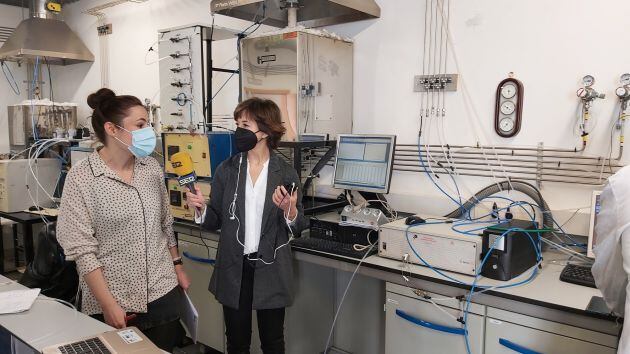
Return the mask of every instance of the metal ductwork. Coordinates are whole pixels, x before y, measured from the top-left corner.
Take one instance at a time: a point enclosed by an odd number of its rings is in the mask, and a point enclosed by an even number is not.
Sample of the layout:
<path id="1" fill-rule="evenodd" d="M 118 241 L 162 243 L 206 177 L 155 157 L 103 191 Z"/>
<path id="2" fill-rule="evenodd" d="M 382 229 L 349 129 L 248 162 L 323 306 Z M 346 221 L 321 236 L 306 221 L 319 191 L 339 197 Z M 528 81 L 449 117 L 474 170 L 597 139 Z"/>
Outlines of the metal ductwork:
<path id="1" fill-rule="evenodd" d="M 94 61 L 94 56 L 81 40 L 69 27 L 64 21 L 57 19 L 57 14 L 47 9 L 45 0 L 31 0 L 30 17 L 20 23 L 9 38 L 0 49 L 0 60 L 12 60 L 33 59 L 37 57 L 46 57 L 49 64 L 64 65 Z"/>
<path id="2" fill-rule="evenodd" d="M 262 24 L 278 27 L 286 27 L 288 23 L 287 9 L 297 7 L 297 24 L 308 28 L 319 27 L 352 22 L 380 17 L 380 8 L 374 0 L 211 0 L 211 9 L 213 13 L 255 22 L 264 18 Z"/>

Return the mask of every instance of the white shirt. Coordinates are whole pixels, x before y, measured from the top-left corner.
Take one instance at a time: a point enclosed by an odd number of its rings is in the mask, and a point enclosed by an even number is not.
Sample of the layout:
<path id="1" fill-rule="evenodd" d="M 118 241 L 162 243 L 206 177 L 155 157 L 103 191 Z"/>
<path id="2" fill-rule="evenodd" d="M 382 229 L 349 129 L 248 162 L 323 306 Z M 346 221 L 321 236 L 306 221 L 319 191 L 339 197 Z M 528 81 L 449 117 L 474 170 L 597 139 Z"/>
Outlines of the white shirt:
<path id="1" fill-rule="evenodd" d="M 260 241 L 263 213 L 266 196 L 266 190 L 267 186 L 269 159 L 264 164 L 255 184 L 252 181 L 250 173 L 250 164 L 247 165 L 247 175 L 245 195 L 245 217 L 244 224 L 245 230 L 244 251 L 244 255 L 257 252 Z M 204 222 L 207 206 L 201 216 L 195 215 L 195 222 L 199 224 Z"/>
<path id="2" fill-rule="evenodd" d="M 268 176 L 268 171 L 269 159 L 264 164 L 260 173 L 255 183 L 253 183 L 250 173 L 250 164 L 247 165 L 247 176 L 245 196 L 245 224 L 244 255 L 257 252 L 260 240 L 264 206 L 265 202 Z"/>
<path id="3" fill-rule="evenodd" d="M 597 244 L 594 248 L 595 262 L 592 268 L 592 272 L 597 286 L 601 291 L 606 304 L 615 314 L 630 319 L 630 293 L 628 280 L 630 276 L 630 233 L 628 229 L 630 225 L 630 166 L 623 168 L 614 175 L 610 177 L 607 185 L 600 196 L 601 206 L 594 232 L 597 236 Z M 623 328 L 617 353 L 624 354 L 630 354 L 630 326 L 625 325 Z"/>

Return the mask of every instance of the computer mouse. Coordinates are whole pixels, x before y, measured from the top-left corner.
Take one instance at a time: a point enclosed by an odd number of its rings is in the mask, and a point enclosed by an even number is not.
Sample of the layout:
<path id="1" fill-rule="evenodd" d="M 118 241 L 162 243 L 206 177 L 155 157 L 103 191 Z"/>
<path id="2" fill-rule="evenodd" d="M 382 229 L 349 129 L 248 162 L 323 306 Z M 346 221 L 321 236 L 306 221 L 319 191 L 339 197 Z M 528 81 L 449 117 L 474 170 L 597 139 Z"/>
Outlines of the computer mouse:
<path id="1" fill-rule="evenodd" d="M 35 206 L 32 206 L 27 209 L 30 211 L 39 211 L 43 210 L 43 208 Z"/>
<path id="2" fill-rule="evenodd" d="M 426 222 L 426 220 L 418 216 L 414 215 L 412 216 L 410 216 L 405 219 L 405 223 L 406 225 L 410 225 L 421 224 Z"/>

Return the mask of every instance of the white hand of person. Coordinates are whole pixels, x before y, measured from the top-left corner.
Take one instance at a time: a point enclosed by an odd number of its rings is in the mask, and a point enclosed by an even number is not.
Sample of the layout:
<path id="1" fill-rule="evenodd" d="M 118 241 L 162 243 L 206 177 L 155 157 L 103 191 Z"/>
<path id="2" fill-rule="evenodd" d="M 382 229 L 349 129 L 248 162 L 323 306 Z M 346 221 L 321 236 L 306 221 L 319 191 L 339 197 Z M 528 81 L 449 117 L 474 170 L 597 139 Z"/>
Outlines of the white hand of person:
<path id="1" fill-rule="evenodd" d="M 193 210 L 200 210 L 202 213 L 206 205 L 206 200 L 204 196 L 203 196 L 199 187 L 195 186 L 195 191 L 194 195 L 189 189 L 186 189 L 187 193 L 186 194 L 186 202 L 189 208 Z"/>
<path id="2" fill-rule="evenodd" d="M 179 264 L 175 266 L 175 270 L 177 277 L 179 286 L 184 290 L 187 290 L 190 286 L 191 282 L 184 269 L 182 265 L 180 264 Z"/>
<path id="3" fill-rule="evenodd" d="M 289 197 L 289 193 L 284 186 L 278 186 L 275 190 L 272 199 L 275 205 L 282 210 L 285 216 L 290 220 L 294 220 L 297 214 L 297 206 L 296 208 L 297 200 L 297 186 Z"/>
<path id="4" fill-rule="evenodd" d="M 105 322 L 109 325 L 117 329 L 121 329 L 126 327 L 126 313 L 118 303 L 114 303 L 110 305 L 103 307 L 103 314 Z"/>

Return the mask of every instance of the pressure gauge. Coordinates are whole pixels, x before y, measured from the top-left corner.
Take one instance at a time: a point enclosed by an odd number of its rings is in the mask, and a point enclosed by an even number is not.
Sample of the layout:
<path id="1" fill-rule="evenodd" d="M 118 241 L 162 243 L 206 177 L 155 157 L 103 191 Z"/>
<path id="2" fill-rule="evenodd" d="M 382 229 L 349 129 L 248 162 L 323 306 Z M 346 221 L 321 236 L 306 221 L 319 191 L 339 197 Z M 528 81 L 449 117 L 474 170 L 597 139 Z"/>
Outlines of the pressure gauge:
<path id="1" fill-rule="evenodd" d="M 615 92 L 618 97 L 620 98 L 624 98 L 628 97 L 629 94 L 628 89 L 624 86 L 620 86 L 622 87 L 618 87 Z"/>
<path id="2" fill-rule="evenodd" d="M 507 117 L 502 119 L 499 124 L 499 127 L 502 132 L 508 133 L 512 131 L 514 127 L 515 123 L 513 118 L 511 118 Z"/>
<path id="3" fill-rule="evenodd" d="M 595 82 L 595 80 L 593 76 L 591 75 L 587 75 L 583 77 L 582 81 L 584 86 L 587 87 L 591 87 Z"/>
<path id="4" fill-rule="evenodd" d="M 500 82 L 497 87 L 495 99 L 496 100 L 495 113 L 495 132 L 502 137 L 512 137 L 519 133 L 522 119 L 523 92 L 524 92 L 522 83 L 511 76 Z"/>
<path id="5" fill-rule="evenodd" d="M 630 73 L 624 73 L 620 78 L 620 83 L 623 85 L 630 85 Z"/>
<path id="6" fill-rule="evenodd" d="M 586 89 L 582 88 L 579 88 L 576 93 L 579 98 L 584 98 L 586 97 L 588 93 Z"/>
<path id="7" fill-rule="evenodd" d="M 516 107 L 515 106 L 513 102 L 509 101 L 505 101 L 501 106 L 500 111 L 505 115 L 510 115 L 514 112 Z"/>
<path id="8" fill-rule="evenodd" d="M 515 85 L 512 83 L 506 83 L 501 89 L 501 94 L 504 98 L 509 99 L 513 98 L 516 94 L 517 90 Z"/>

